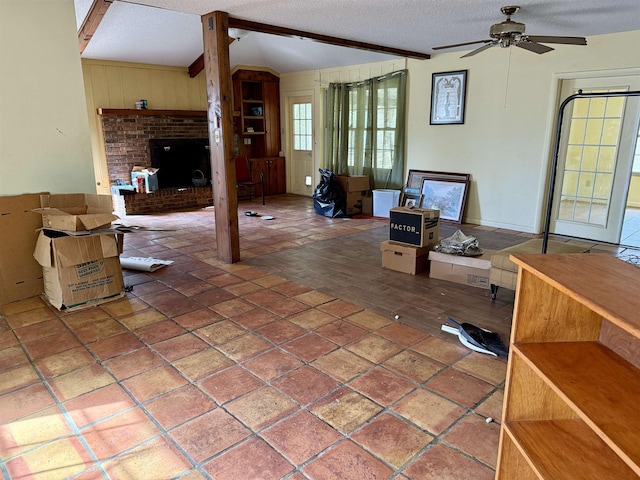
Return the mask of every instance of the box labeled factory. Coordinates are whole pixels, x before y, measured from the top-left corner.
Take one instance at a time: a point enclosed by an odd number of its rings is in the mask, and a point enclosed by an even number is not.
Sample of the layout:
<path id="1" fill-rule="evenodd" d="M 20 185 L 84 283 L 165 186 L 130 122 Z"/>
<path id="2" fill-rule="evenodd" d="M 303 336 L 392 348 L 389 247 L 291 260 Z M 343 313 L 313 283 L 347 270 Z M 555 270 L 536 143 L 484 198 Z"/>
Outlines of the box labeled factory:
<path id="1" fill-rule="evenodd" d="M 103 303 L 124 296 L 124 285 L 119 256 L 119 250 L 115 235 L 111 234 L 100 234 L 80 236 L 70 236 L 60 232 L 50 231 L 40 231 L 33 256 L 42 267 L 44 283 L 44 292 L 49 302 L 60 310 L 69 311 Z"/>
<path id="2" fill-rule="evenodd" d="M 435 246 L 438 241 L 438 232 L 439 210 L 403 207 L 396 207 L 390 209 L 390 227 L 389 240 L 393 242 L 420 247 L 426 247 Z"/>
<path id="3" fill-rule="evenodd" d="M 363 207 L 363 199 L 367 194 L 370 189 L 369 186 L 369 177 L 365 175 L 336 175 L 335 178 L 342 188 L 346 201 L 346 215 L 353 215 L 362 213 Z"/>
<path id="4" fill-rule="evenodd" d="M 479 256 L 471 257 L 460 255 L 455 255 L 432 251 L 428 255 L 430 262 L 430 266 L 429 277 L 485 289 L 490 289 L 491 256 L 496 252 L 493 250 L 484 249 L 483 254 Z"/>
<path id="5" fill-rule="evenodd" d="M 388 241 L 381 242 L 382 262 L 382 267 L 404 273 L 415 275 L 423 272 L 428 269 L 428 261 L 429 247 L 418 247 L 406 245 L 395 244 Z"/>

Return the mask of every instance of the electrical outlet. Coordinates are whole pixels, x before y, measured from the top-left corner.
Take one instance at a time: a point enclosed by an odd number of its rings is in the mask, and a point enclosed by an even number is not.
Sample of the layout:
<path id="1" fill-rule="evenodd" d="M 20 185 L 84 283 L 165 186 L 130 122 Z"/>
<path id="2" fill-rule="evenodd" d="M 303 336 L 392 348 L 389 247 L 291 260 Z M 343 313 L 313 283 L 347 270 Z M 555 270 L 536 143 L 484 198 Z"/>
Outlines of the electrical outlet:
<path id="1" fill-rule="evenodd" d="M 244 144 L 246 145 L 250 145 L 251 143 L 251 138 L 244 138 Z"/>

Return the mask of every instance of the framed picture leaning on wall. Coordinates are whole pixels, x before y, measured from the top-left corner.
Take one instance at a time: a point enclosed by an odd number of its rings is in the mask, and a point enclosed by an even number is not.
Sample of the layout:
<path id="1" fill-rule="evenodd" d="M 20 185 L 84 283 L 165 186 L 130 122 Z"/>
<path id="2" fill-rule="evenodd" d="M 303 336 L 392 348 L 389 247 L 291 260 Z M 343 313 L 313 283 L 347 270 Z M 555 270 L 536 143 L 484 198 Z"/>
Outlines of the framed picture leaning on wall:
<path id="1" fill-rule="evenodd" d="M 466 97 L 467 70 L 444 72 L 432 74 L 432 87 L 431 104 L 430 125 L 458 124 L 464 124 Z"/>

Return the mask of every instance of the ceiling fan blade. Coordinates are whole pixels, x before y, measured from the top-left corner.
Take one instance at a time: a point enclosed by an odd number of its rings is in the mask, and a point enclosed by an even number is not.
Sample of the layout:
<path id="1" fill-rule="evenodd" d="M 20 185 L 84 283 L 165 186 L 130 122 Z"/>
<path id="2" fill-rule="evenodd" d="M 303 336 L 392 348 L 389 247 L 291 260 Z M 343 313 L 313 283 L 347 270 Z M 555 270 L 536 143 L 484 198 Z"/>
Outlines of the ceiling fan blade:
<path id="1" fill-rule="evenodd" d="M 541 54 L 549 52 L 555 50 L 552 48 L 532 41 L 526 40 L 528 41 L 523 41 L 513 44 L 516 46 L 535 53 Z"/>
<path id="2" fill-rule="evenodd" d="M 433 47 L 432 50 L 437 50 L 451 48 L 463 46 L 471 45 L 479 43 L 485 43 L 492 42 L 492 40 L 479 40 L 477 41 L 466 42 L 462 43 L 449 45 L 436 47 Z"/>
<path id="3" fill-rule="evenodd" d="M 487 44 L 486 44 L 481 47 L 474 50 L 462 56 L 461 58 L 469 57 L 477 54 L 492 47 L 498 43 L 499 42 L 492 42 Z"/>
<path id="4" fill-rule="evenodd" d="M 587 45 L 587 40 L 583 37 L 575 37 L 553 36 L 527 36 L 528 39 L 534 42 L 543 43 L 567 44 L 574 45 Z"/>

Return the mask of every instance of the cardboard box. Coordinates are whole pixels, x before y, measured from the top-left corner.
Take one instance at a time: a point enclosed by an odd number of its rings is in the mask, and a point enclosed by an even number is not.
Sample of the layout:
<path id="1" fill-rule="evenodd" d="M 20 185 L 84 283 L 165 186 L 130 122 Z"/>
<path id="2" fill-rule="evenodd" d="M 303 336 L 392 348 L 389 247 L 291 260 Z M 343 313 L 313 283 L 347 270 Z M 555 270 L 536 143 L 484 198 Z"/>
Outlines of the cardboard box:
<path id="1" fill-rule="evenodd" d="M 137 185 L 137 179 L 142 177 L 144 186 L 144 192 L 138 192 L 141 193 L 148 193 L 156 191 L 159 189 L 158 177 L 157 175 L 158 169 L 156 168 L 137 166 L 133 166 L 131 174 L 131 179 L 134 190 Z"/>
<path id="2" fill-rule="evenodd" d="M 41 227 L 41 217 L 32 211 L 40 206 L 40 194 L 25 194 L 16 196 L 0 196 L 0 305 L 22 300 L 39 295 L 43 292 L 43 274 L 41 266 L 32 258 L 38 235 L 37 229 Z"/>
<path id="3" fill-rule="evenodd" d="M 99 304 L 124 296 L 124 285 L 118 247 L 115 236 L 111 234 L 88 235 L 79 237 L 66 235 L 58 232 L 40 231 L 33 256 L 42 267 L 44 282 L 44 293 L 51 304 L 60 310 L 69 311 Z"/>
<path id="4" fill-rule="evenodd" d="M 41 208 L 32 210 L 42 215 L 42 226 L 49 229 L 65 231 L 85 231 L 107 226 L 119 217 L 113 214 L 113 205 L 111 195 L 82 194 L 58 194 L 54 195 L 41 195 L 40 200 Z"/>
<path id="5" fill-rule="evenodd" d="M 483 255 L 476 257 L 469 257 L 447 254 L 433 251 L 429 252 L 430 268 L 429 278 L 445 280 L 453 282 L 486 289 L 490 289 L 490 280 L 491 258 L 495 251 L 484 249 Z"/>
<path id="6" fill-rule="evenodd" d="M 373 198 L 373 216 L 387 218 L 389 218 L 390 209 L 398 206 L 401 192 L 400 190 L 381 189 L 372 190 Z"/>
<path id="7" fill-rule="evenodd" d="M 435 246 L 439 240 L 438 235 L 439 210 L 403 207 L 395 207 L 390 210 L 390 231 L 389 238 L 392 242 L 422 247 Z"/>
<path id="8" fill-rule="evenodd" d="M 369 177 L 364 175 L 336 175 L 335 178 L 341 186 L 346 199 L 346 215 L 352 215 L 362 213 L 363 205 L 363 200 L 370 188 L 369 185 Z"/>
<path id="9" fill-rule="evenodd" d="M 418 247 L 396 244 L 386 241 L 381 243 L 382 261 L 382 267 L 393 270 L 414 275 L 418 274 L 427 270 L 428 266 L 428 261 L 429 247 Z"/>

